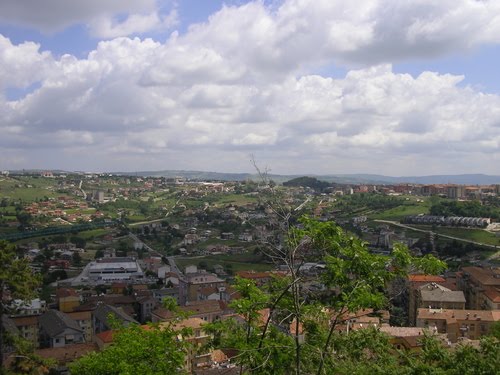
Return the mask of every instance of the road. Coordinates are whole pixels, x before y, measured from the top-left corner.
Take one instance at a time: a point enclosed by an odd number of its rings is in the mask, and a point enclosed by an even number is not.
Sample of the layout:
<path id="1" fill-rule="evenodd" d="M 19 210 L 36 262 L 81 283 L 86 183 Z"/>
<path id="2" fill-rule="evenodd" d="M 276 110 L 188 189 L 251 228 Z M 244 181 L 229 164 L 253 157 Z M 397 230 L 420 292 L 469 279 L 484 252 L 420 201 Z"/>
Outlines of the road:
<path id="1" fill-rule="evenodd" d="M 499 246 L 474 241 L 461 238 L 433 232 L 433 231 L 415 228 L 395 221 L 383 220 L 373 220 L 377 222 L 385 223 L 404 228 L 409 229 L 415 231 L 426 233 L 433 233 L 438 235 L 439 237 L 446 238 L 463 242 L 471 243 L 477 245 L 490 248 L 497 250 Z"/>
<path id="2" fill-rule="evenodd" d="M 128 233 L 129 237 L 135 241 L 139 243 L 153 255 L 155 256 L 164 257 L 164 255 L 156 250 L 155 250 L 145 243 L 134 234 L 130 232 Z M 169 256 L 171 257 L 167 257 L 167 259 L 171 268 L 171 272 L 173 272 L 177 274 L 180 278 L 184 278 L 184 275 L 180 269 L 178 267 L 175 262 L 175 257 L 173 256 Z"/>

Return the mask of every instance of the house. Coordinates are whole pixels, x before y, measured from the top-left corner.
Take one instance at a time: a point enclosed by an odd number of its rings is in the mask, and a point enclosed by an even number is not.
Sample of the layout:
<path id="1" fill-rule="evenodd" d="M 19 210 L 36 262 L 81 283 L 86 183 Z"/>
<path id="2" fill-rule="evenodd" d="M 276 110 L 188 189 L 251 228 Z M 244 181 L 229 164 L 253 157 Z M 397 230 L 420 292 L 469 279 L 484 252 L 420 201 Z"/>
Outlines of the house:
<path id="1" fill-rule="evenodd" d="M 390 336 L 390 342 L 396 350 L 404 349 L 406 350 L 413 351 L 420 350 L 422 346 L 422 339 L 429 331 L 424 328 L 418 327 L 401 327 L 383 326 L 379 328 L 379 331 L 384 333 Z"/>
<path id="2" fill-rule="evenodd" d="M 138 322 L 134 319 L 128 315 L 121 309 L 108 305 L 109 304 L 100 303 L 97 307 L 92 313 L 92 325 L 94 330 L 94 334 L 100 333 L 109 330 L 113 328 L 110 320 L 110 316 L 122 324 L 126 326 L 130 324 L 138 324 Z"/>
<path id="3" fill-rule="evenodd" d="M 97 347 L 94 343 L 81 343 L 75 344 L 67 345 L 63 347 L 51 348 L 47 348 L 35 350 L 35 354 L 43 358 L 47 359 L 51 359 L 56 361 L 58 367 L 55 373 L 61 374 L 65 374 L 67 370 L 67 364 L 71 363 L 85 355 L 96 351 Z"/>
<path id="4" fill-rule="evenodd" d="M 222 301 L 206 300 L 208 301 L 197 301 L 188 303 L 188 305 L 179 307 L 181 311 L 186 313 L 193 318 L 198 318 L 206 322 L 212 323 L 231 313 L 226 304 Z M 175 316 L 175 314 L 169 310 L 162 307 L 155 309 L 152 313 L 152 323 L 172 320 Z"/>
<path id="5" fill-rule="evenodd" d="M 40 335 L 40 343 L 41 347 L 50 348 L 54 348 L 63 347 L 67 345 L 78 343 L 83 343 L 85 340 L 83 331 L 77 323 L 66 314 L 57 310 L 50 310 L 39 317 Z"/>
<path id="6" fill-rule="evenodd" d="M 204 288 L 211 287 L 215 287 L 217 288 L 226 286 L 225 281 L 219 278 L 214 274 L 202 270 L 197 272 L 191 273 L 186 272 L 185 277 L 179 279 L 179 288 L 180 302 L 182 306 L 187 302 L 199 300 L 199 291 Z"/>
<path id="7" fill-rule="evenodd" d="M 163 301 L 163 300 L 169 297 L 174 299 L 178 302 L 176 303 L 179 304 L 179 288 L 177 287 L 173 287 L 171 288 L 165 288 L 153 290 L 153 296 L 157 301 L 160 306 Z"/>

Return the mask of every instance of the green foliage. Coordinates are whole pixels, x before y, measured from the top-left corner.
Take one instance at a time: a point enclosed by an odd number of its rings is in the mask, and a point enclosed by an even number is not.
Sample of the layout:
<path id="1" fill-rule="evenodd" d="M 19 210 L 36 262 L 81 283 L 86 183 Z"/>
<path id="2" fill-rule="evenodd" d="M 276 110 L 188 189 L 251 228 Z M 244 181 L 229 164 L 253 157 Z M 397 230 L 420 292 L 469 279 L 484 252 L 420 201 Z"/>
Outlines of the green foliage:
<path id="1" fill-rule="evenodd" d="M 70 238 L 70 242 L 74 244 L 75 244 L 76 247 L 81 248 L 85 248 L 86 244 L 86 239 L 82 237 L 78 236 L 73 236 Z"/>
<path id="2" fill-rule="evenodd" d="M 231 306 L 239 317 L 215 322 L 206 326 L 206 331 L 212 334 L 214 338 L 212 345 L 216 347 L 229 348 L 234 348 L 238 350 L 238 355 L 234 360 L 243 368 L 257 374 L 289 374 L 293 367 L 293 343 L 292 338 L 273 326 L 266 327 L 266 312 L 264 308 L 270 304 L 269 295 L 256 285 L 254 281 L 237 277 L 234 287 L 242 297 L 232 302 Z M 266 335 L 262 333 L 267 328 Z"/>
<path id="3" fill-rule="evenodd" d="M 390 353 L 388 340 L 372 330 L 351 333 L 350 338 L 336 332 L 334 327 L 344 323 L 346 314 L 368 308 L 382 308 L 387 306 L 386 284 L 398 276 L 403 276 L 410 270 L 416 269 L 428 273 L 440 273 L 446 265 L 433 257 L 413 258 L 405 246 L 397 245 L 390 257 L 371 253 L 364 242 L 348 234 L 331 222 L 320 222 L 303 216 L 299 226 L 288 231 L 285 246 L 281 251 L 282 261 L 289 267 L 289 276 L 276 278 L 265 290 L 256 286 L 253 281 L 237 278 L 235 286 L 241 297 L 231 305 L 240 318 L 216 323 L 211 328 L 215 336 L 214 346 L 237 349 L 238 353 L 235 361 L 249 373 L 262 374 L 287 373 L 382 373 L 398 364 Z M 321 277 L 324 284 L 332 291 L 325 306 L 310 300 L 300 290 L 301 275 L 298 265 L 309 258 L 325 261 L 326 268 Z M 301 327 L 305 328 L 307 333 L 305 342 L 300 336 Z"/>
<path id="4" fill-rule="evenodd" d="M 365 209 L 374 210 L 386 210 L 408 204 L 405 200 L 397 197 L 393 197 L 380 194 L 364 193 L 356 193 L 358 194 L 347 195 L 343 197 L 336 203 L 336 207 L 347 213 L 360 211 Z"/>
<path id="5" fill-rule="evenodd" d="M 146 329 L 136 325 L 131 325 L 125 328 L 120 328 L 113 333 L 113 343 L 102 351 L 90 353 L 76 361 L 70 366 L 71 374 L 76 375 L 153 375 L 178 374 L 183 373 L 182 369 L 188 344 L 186 342 L 177 340 L 177 333 L 169 326 L 150 326 Z"/>
<path id="6" fill-rule="evenodd" d="M 26 300 L 35 296 L 36 290 L 41 282 L 40 275 L 33 273 L 26 258 L 18 259 L 13 246 L 4 241 L 0 241 L 0 369 L 3 368 L 3 347 L 4 337 L 3 316 L 7 311 L 6 301 L 8 301 L 7 297 Z"/>
<path id="7" fill-rule="evenodd" d="M 325 190 L 327 188 L 331 187 L 331 183 L 325 182 L 326 181 L 321 181 L 313 177 L 303 176 L 305 177 L 300 177 L 284 182 L 283 181 L 283 186 L 308 187 L 312 188 L 316 190 L 321 191 Z"/>
<path id="8" fill-rule="evenodd" d="M 47 359 L 35 354 L 33 344 L 30 342 L 20 337 L 12 337 L 12 344 L 15 350 L 15 354 L 6 372 L 8 374 L 25 374 L 38 375 L 49 374 L 51 368 L 55 367 L 56 363 L 55 359 Z"/>

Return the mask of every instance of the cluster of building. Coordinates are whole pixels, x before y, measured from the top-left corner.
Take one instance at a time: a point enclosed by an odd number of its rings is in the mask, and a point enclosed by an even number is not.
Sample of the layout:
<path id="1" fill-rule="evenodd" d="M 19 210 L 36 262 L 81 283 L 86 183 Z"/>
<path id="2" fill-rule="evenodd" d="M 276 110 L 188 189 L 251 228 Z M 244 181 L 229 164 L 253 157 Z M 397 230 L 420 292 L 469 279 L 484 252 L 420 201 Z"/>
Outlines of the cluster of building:
<path id="1" fill-rule="evenodd" d="M 94 220 L 92 219 L 103 217 L 103 213 L 93 208 L 90 208 L 86 202 L 80 202 L 65 196 L 61 196 L 56 199 L 48 199 L 47 201 L 33 202 L 23 208 L 25 211 L 34 217 L 41 218 L 39 217 L 59 218 L 72 223 L 81 221 L 88 222 Z"/>
<path id="2" fill-rule="evenodd" d="M 411 325 L 429 329 L 435 332 L 446 334 L 449 342 L 456 342 L 462 338 L 477 340 L 482 336 L 488 334 L 493 324 L 500 320 L 500 268 L 487 268 L 475 267 L 464 267 L 461 271 L 447 277 L 424 275 L 410 275 L 407 286 L 409 298 L 409 321 Z"/>
<path id="3" fill-rule="evenodd" d="M 222 279 L 216 275 L 192 266 L 187 267 L 185 274 L 172 272 L 168 265 L 156 267 L 158 274 L 165 284 L 157 289 L 152 289 L 150 284 L 140 283 L 142 271 L 137 261 L 119 258 L 106 261 L 92 262 L 88 270 L 89 279 L 108 281 L 106 293 L 98 293 L 89 288 L 59 287 L 56 292 L 54 304 L 48 304 L 38 299 L 26 304 L 15 300 L 15 313 L 5 318 L 5 325 L 11 333 L 19 335 L 32 343 L 39 355 L 57 359 L 62 366 L 89 352 L 101 350 L 113 342 L 113 319 L 125 325 L 153 323 L 166 324 L 176 317 L 172 312 L 162 307 L 162 302 L 167 298 L 174 298 L 182 310 L 190 316 L 179 323 L 177 319 L 173 329 L 192 328 L 192 335 L 182 338 L 193 344 L 186 357 L 185 368 L 188 372 L 221 366 L 230 368 L 229 357 L 220 351 L 206 350 L 201 348 L 208 338 L 202 329 L 205 324 L 235 313 L 228 306 L 228 302 L 235 297 L 234 290 Z"/>

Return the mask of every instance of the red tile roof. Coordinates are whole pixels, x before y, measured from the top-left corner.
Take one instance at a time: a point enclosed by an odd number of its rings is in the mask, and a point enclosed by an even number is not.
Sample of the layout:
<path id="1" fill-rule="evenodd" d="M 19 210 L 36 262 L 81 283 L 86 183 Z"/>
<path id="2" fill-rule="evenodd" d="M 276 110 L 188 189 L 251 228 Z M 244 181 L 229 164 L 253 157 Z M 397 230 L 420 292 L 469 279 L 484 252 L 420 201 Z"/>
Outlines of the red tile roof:
<path id="1" fill-rule="evenodd" d="M 410 282 L 445 282 L 446 280 L 442 277 L 433 275 L 417 274 L 412 274 L 407 276 Z"/>

